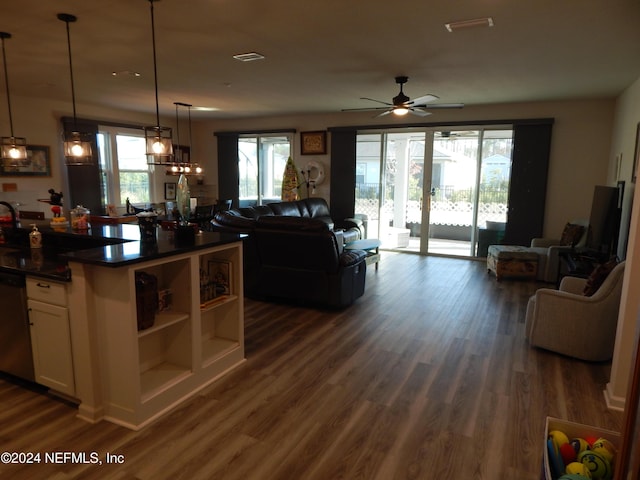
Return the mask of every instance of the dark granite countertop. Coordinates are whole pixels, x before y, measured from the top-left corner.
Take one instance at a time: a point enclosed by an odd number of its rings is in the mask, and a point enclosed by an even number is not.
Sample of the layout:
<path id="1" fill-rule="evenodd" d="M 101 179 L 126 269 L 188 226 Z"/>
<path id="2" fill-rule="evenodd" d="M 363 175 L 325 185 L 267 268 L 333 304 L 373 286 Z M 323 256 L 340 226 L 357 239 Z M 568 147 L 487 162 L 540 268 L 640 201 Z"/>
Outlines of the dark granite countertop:
<path id="1" fill-rule="evenodd" d="M 71 271 L 68 266 L 69 261 L 100 266 L 117 267 L 189 252 L 234 242 L 241 239 L 242 235 L 211 232 L 194 233 L 192 240 L 178 241 L 175 231 L 157 228 L 157 242 L 151 244 L 140 242 L 140 232 L 137 224 L 93 225 L 87 231 L 74 231 L 69 227 L 52 228 L 47 221 L 31 221 L 22 225 L 15 231 L 7 231 L 7 243 L 0 246 L 0 270 L 63 281 L 71 281 Z M 29 236 L 32 224 L 36 224 L 42 235 L 43 249 L 29 249 Z"/>

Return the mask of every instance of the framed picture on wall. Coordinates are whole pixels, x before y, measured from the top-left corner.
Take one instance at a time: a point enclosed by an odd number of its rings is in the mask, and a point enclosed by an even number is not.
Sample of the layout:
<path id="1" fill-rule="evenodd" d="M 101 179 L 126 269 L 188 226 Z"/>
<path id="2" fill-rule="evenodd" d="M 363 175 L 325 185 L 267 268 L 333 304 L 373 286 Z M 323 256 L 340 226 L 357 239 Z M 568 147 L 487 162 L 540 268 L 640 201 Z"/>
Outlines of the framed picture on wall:
<path id="1" fill-rule="evenodd" d="M 5 176 L 51 176 L 50 153 L 49 146 L 27 145 L 27 158 L 28 160 L 24 166 L 4 166 L 0 161 L 0 175 Z"/>
<path id="2" fill-rule="evenodd" d="M 300 132 L 301 144 L 301 155 L 309 155 L 326 154 L 326 131 L 315 131 L 311 132 Z"/>
<path id="3" fill-rule="evenodd" d="M 176 200 L 176 193 L 177 183 L 170 182 L 166 182 L 164 185 L 165 192 L 164 196 L 165 200 Z"/>

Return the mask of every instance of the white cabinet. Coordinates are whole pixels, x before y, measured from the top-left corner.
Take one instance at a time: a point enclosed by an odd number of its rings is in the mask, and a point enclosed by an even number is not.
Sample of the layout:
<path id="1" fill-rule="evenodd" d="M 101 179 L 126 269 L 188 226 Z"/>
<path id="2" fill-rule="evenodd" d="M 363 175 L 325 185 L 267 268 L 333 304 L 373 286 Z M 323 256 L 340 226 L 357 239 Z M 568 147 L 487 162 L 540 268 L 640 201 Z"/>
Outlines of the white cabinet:
<path id="1" fill-rule="evenodd" d="M 72 396 L 75 392 L 72 348 L 65 285 L 61 283 L 29 277 L 27 283 L 28 308 L 35 377 L 36 382 L 49 387 L 56 391 Z"/>
<path id="2" fill-rule="evenodd" d="M 100 365 L 105 418 L 121 425 L 135 429 L 141 428 L 213 381 L 244 360 L 244 331 L 242 281 L 242 246 L 239 241 L 188 253 L 114 268 L 93 266 L 90 277 L 95 295 L 95 308 L 101 356 Z M 157 312 L 152 327 L 138 330 L 135 280 L 137 271 L 156 277 L 158 289 L 171 291 L 171 303 L 168 310 Z M 202 270 L 217 261 L 227 262 L 231 284 L 227 292 L 208 303 L 201 302 L 201 286 Z"/>

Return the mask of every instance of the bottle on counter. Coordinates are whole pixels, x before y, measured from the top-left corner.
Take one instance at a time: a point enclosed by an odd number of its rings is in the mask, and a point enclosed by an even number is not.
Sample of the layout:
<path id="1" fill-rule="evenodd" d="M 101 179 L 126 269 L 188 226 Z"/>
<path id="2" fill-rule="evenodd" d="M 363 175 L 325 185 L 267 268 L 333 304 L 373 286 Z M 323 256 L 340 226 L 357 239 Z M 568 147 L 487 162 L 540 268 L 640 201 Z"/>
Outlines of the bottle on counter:
<path id="1" fill-rule="evenodd" d="M 32 228 L 32 230 L 29 235 L 29 239 L 30 247 L 36 249 L 38 249 L 42 247 L 42 236 L 37 227 L 35 224 L 31 224 Z"/>

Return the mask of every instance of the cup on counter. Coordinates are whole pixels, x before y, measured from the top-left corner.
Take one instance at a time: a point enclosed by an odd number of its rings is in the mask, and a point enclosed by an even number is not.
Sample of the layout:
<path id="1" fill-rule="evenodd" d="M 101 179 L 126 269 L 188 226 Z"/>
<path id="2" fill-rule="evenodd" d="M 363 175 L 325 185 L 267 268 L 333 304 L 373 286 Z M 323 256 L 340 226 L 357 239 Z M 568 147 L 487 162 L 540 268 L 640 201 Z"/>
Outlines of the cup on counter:
<path id="1" fill-rule="evenodd" d="M 136 214 L 140 231 L 140 241 L 144 243 L 156 243 L 157 239 L 156 226 L 157 228 L 157 214 L 154 212 L 141 212 Z"/>

